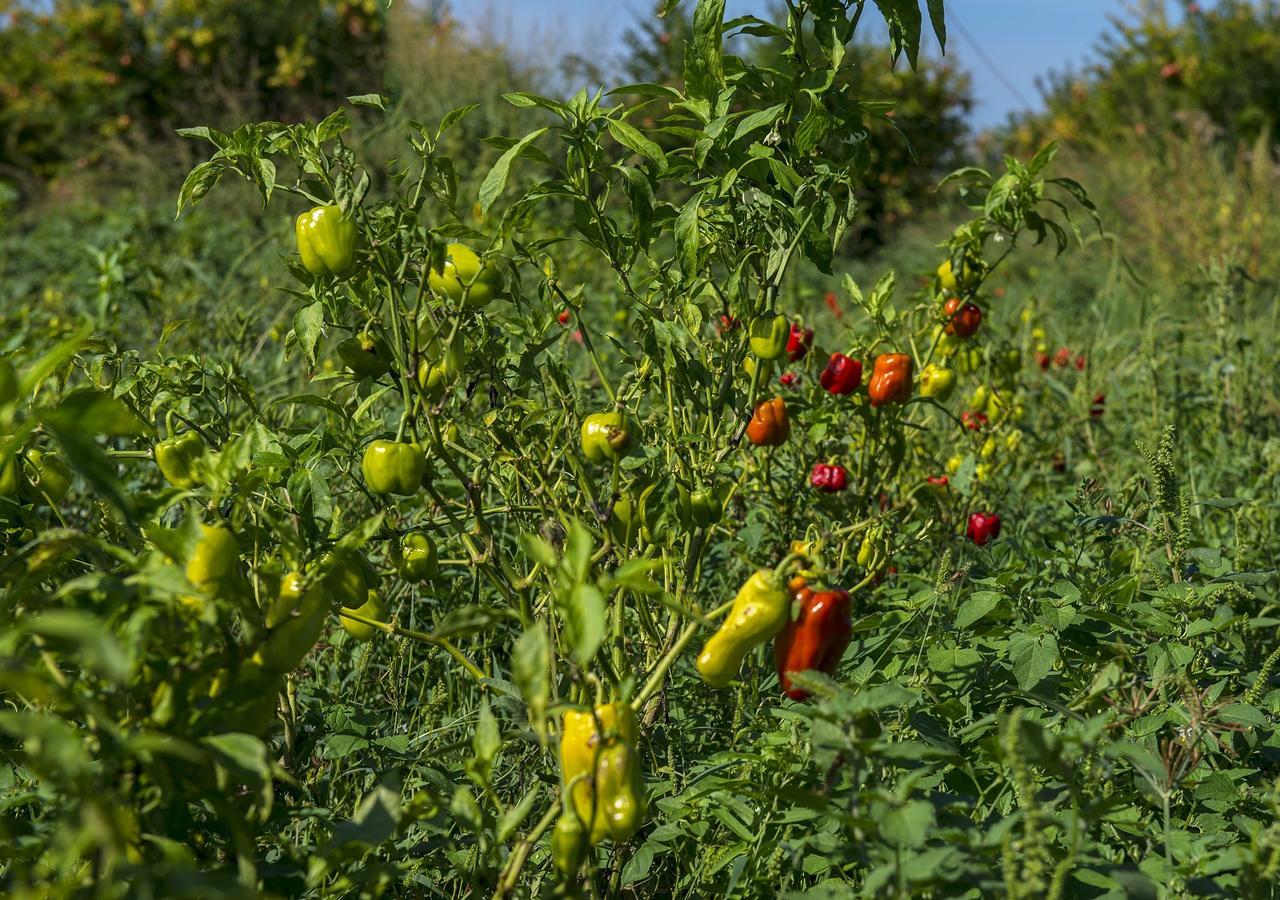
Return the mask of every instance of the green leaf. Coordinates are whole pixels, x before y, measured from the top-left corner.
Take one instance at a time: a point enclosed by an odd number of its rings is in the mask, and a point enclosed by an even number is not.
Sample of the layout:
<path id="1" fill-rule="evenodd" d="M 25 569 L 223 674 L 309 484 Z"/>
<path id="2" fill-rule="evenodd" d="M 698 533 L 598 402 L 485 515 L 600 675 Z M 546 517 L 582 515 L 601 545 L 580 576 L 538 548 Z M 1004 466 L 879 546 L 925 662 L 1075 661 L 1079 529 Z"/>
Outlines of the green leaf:
<path id="1" fill-rule="evenodd" d="M 681 210 L 676 220 L 674 233 L 677 245 L 679 265 L 686 278 L 692 278 L 697 269 L 698 254 L 701 237 L 699 222 L 700 207 L 702 195 L 698 193 L 689 199 Z"/>
<path id="2" fill-rule="evenodd" d="M 566 621 L 566 634 L 571 647 L 570 657 L 581 666 L 586 666 L 602 644 L 606 633 L 606 606 L 604 596 L 594 584 L 579 584 L 572 589 L 561 608 Z"/>
<path id="3" fill-rule="evenodd" d="M 713 99 L 725 85 L 721 47 L 721 37 L 725 8 L 725 0 L 699 0 L 693 18 L 693 39 L 685 44 L 684 78 L 689 95 L 694 98 Z"/>
<path id="4" fill-rule="evenodd" d="M 484 178 L 479 191 L 479 200 L 481 211 L 486 213 L 504 189 L 509 177 L 511 165 L 529 145 L 549 129 L 542 128 L 528 134 L 505 152 L 500 157 Z"/>
<path id="5" fill-rule="evenodd" d="M 293 321 L 293 329 L 308 361 L 313 367 L 316 363 L 316 347 L 323 331 L 324 321 L 324 307 L 322 302 L 317 301 L 301 309 L 295 315 Z"/>
<path id="6" fill-rule="evenodd" d="M 530 724 L 540 740 L 545 743 L 546 735 L 546 711 L 550 701 L 551 684 L 550 671 L 550 644 L 545 625 L 539 621 L 528 627 L 513 647 L 511 660 L 512 676 L 527 705 Z"/>
<path id="7" fill-rule="evenodd" d="M 1022 690 L 1029 691 L 1048 675 L 1059 656 L 1059 649 L 1057 641 L 1052 635 L 1034 636 L 1024 633 L 1013 635 L 1009 643 L 1008 654 L 1017 683 Z"/>
<path id="8" fill-rule="evenodd" d="M 660 171 L 666 169 L 667 165 L 666 157 L 660 146 L 645 136 L 638 130 L 622 119 L 607 119 L 607 127 L 614 139 L 635 152 L 653 161 L 658 167 Z"/>
<path id="9" fill-rule="evenodd" d="M 955 622 L 955 628 L 966 628 L 984 617 L 999 605 L 1002 596 L 997 592 L 982 591 L 974 594 L 965 602 L 957 612 Z"/>

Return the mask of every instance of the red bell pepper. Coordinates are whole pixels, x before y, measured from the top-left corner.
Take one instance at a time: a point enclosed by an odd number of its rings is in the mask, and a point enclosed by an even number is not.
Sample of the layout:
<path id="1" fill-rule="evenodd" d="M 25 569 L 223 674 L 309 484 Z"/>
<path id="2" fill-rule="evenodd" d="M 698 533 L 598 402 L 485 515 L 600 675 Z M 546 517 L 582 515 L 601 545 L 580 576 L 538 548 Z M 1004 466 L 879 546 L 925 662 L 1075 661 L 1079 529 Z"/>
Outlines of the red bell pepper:
<path id="1" fill-rule="evenodd" d="M 791 676 L 794 672 L 815 671 L 830 675 L 835 672 L 852 638 L 851 597 L 845 590 L 814 591 L 802 582 L 799 586 L 792 582 L 793 596 L 800 600 L 799 615 L 776 638 L 774 647 L 776 664 L 781 687 L 786 696 L 798 701 L 808 699 L 809 692 L 792 685 Z"/>
<path id="2" fill-rule="evenodd" d="M 792 363 L 802 360 L 806 355 L 812 344 L 814 334 L 813 329 L 806 329 L 792 322 L 786 349 L 788 358 Z"/>
<path id="3" fill-rule="evenodd" d="M 947 334 L 954 335 L 961 338 L 967 338 L 976 332 L 981 324 L 982 316 L 981 308 L 971 301 L 967 302 L 962 301 L 958 298 L 950 298 L 944 305 L 945 330 Z"/>
<path id="4" fill-rule="evenodd" d="M 837 395 L 848 395 L 860 388 L 862 375 L 862 366 L 861 362 L 842 353 L 833 353 L 819 378 L 821 386 L 830 393 Z"/>
<path id="5" fill-rule="evenodd" d="M 843 466 L 836 464 L 815 463 L 812 470 L 810 481 L 813 487 L 827 493 L 836 493 L 844 491 L 847 487 L 848 481 L 848 472 Z"/>
<path id="6" fill-rule="evenodd" d="M 1001 529 L 1001 520 L 998 514 L 983 512 L 976 512 L 971 514 L 968 520 L 966 535 L 976 544 L 981 546 L 998 537 Z"/>

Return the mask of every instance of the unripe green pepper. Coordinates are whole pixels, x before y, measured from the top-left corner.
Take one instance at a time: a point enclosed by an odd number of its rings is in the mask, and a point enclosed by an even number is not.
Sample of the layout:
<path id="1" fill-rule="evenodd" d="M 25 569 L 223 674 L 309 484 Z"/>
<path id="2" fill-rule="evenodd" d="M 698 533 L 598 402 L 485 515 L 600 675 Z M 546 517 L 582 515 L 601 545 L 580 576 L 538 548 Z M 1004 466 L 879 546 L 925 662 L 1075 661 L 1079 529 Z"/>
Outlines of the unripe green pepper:
<path id="1" fill-rule="evenodd" d="M 368 561 L 359 551 L 343 547 L 337 547 L 320 557 L 319 564 L 321 576 L 321 584 L 327 596 L 344 607 L 354 608 L 366 601 L 368 592 L 378 586 L 378 576 Z"/>
<path id="2" fill-rule="evenodd" d="M 698 488 L 691 492 L 682 485 L 678 489 L 679 514 L 682 524 L 687 528 L 710 528 L 721 520 L 728 491 L 722 486 Z"/>
<path id="3" fill-rule="evenodd" d="M 418 493 L 426 467 L 426 456 L 418 444 L 378 440 L 371 443 L 364 453 L 361 468 L 365 482 L 371 492 L 381 495 L 395 494 L 410 495 Z"/>
<path id="4" fill-rule="evenodd" d="M 386 374 L 391 370 L 392 363 L 390 351 L 383 342 L 367 332 L 363 332 L 359 335 L 348 338 L 337 345 L 336 351 L 343 363 L 357 376 L 363 378 L 376 378 Z"/>
<path id="5" fill-rule="evenodd" d="M 157 443 L 154 449 L 155 460 L 161 473 L 170 484 L 181 489 L 189 489 L 197 483 L 193 467 L 196 460 L 203 456 L 206 450 L 206 445 L 198 433 L 193 430 Z"/>
<path id="6" fill-rule="evenodd" d="M 448 336 L 435 333 L 428 322 L 419 327 L 419 346 L 422 357 L 417 374 L 419 384 L 433 400 L 440 400 L 447 387 L 457 381 L 465 369 L 469 358 L 461 332 L 455 333 L 451 340 L 446 340 Z"/>
<path id="7" fill-rule="evenodd" d="M 393 562 L 401 578 L 407 582 L 418 583 L 435 577 L 438 573 L 438 562 L 436 546 L 429 536 L 422 532 L 412 532 L 403 536 L 393 552 Z"/>
<path id="8" fill-rule="evenodd" d="M 200 525 L 201 537 L 197 543 L 186 566 L 186 578 L 199 590 L 216 595 L 223 594 L 235 580 L 238 573 L 239 547 L 234 535 L 228 527 L 220 525 Z"/>
<path id="9" fill-rule="evenodd" d="M 596 707 L 595 711 L 569 711 L 564 714 L 560 748 L 562 776 L 576 816 L 583 823 L 590 823 L 589 841 L 594 845 L 607 837 L 619 842 L 630 838 L 643 823 L 646 809 L 646 795 L 640 758 L 635 748 L 637 731 L 634 712 L 629 704 L 619 702 Z"/>
<path id="10" fill-rule="evenodd" d="M 956 376 L 954 371 L 930 362 L 921 372 L 919 382 L 921 395 L 925 397 L 931 397 L 941 401 L 947 400 L 953 392 L 956 384 Z"/>
<path id="11" fill-rule="evenodd" d="M 364 603 L 356 608 L 344 607 L 350 611 L 366 618 L 378 621 L 384 621 L 386 617 L 386 608 L 381 598 L 376 591 L 370 590 Z M 357 641 L 366 642 L 382 630 L 372 625 L 342 616 L 341 621 L 342 627 Z"/>
<path id="12" fill-rule="evenodd" d="M 483 307 L 496 297 L 502 286 L 501 277 L 493 266 L 484 262 L 472 249 L 461 243 L 449 243 L 446 249 L 446 258 L 440 270 L 431 270 L 428 275 L 428 282 L 432 290 L 457 302 L 465 300 L 465 306 L 473 308 Z"/>
<path id="13" fill-rule="evenodd" d="M 567 805 L 562 811 L 553 830 L 550 841 L 552 862 L 557 871 L 566 878 L 574 876 L 580 868 L 589 845 L 588 834 L 583 824 L 571 806 Z"/>
<path id="14" fill-rule="evenodd" d="M 984 365 L 984 356 L 982 350 L 978 348 L 962 349 L 956 354 L 954 362 L 956 368 L 963 374 L 972 374 L 980 371 Z"/>
<path id="15" fill-rule="evenodd" d="M 346 276 L 354 267 L 354 252 L 357 230 L 356 223 L 335 204 L 315 208 L 298 216 L 295 222 L 295 233 L 299 252 L 304 268 L 313 275 L 320 276 L 325 275 Z"/>
<path id="16" fill-rule="evenodd" d="M 615 411 L 591 414 L 583 420 L 580 437 L 583 454 L 589 461 L 597 463 L 612 462 L 625 455 L 631 444 L 631 434 L 630 425 L 623 413 Z"/>
<path id="17" fill-rule="evenodd" d="M 783 314 L 765 314 L 754 318 L 749 327 L 749 343 L 751 351 L 758 358 L 764 360 L 774 360 L 779 358 L 785 353 L 790 335 L 790 324 Z"/>
<path id="18" fill-rule="evenodd" d="M 278 595 L 267 609 L 265 623 L 269 631 L 266 639 L 251 659 L 271 674 L 284 674 L 295 669 L 318 640 L 328 616 L 330 606 L 322 585 L 318 584 L 304 591 L 302 573 L 290 572 L 283 577 Z"/>
<path id="19" fill-rule="evenodd" d="M 725 620 L 704 646 L 696 661 L 696 667 L 707 683 L 714 687 L 726 687 L 738 673 L 745 655 L 757 645 L 773 637 L 785 627 L 789 620 L 791 603 L 781 579 L 771 569 L 761 569 L 748 578 L 739 591 Z"/>
<path id="20" fill-rule="evenodd" d="M 61 501 L 69 491 L 72 474 L 70 469 L 60 457 L 51 453 L 47 454 L 37 449 L 27 451 L 25 466 L 25 489 L 33 501 L 55 504 Z M 24 487 L 20 481 L 19 487 Z"/>
<path id="21" fill-rule="evenodd" d="M 13 497 L 19 494 L 24 484 L 20 462 L 17 453 L 6 458 L 0 465 L 0 497 Z"/>

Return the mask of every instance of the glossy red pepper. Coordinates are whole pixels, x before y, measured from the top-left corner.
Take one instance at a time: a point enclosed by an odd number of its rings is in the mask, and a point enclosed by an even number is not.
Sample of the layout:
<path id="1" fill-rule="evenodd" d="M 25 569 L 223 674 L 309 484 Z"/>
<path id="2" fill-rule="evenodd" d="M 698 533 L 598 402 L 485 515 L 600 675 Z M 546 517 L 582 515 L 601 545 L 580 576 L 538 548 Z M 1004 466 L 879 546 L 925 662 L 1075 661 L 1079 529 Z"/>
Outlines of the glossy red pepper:
<path id="1" fill-rule="evenodd" d="M 736 329 L 739 323 L 737 318 L 723 313 L 719 318 L 719 323 L 716 330 L 721 334 L 729 333 Z"/>
<path id="2" fill-rule="evenodd" d="M 970 301 L 962 301 L 958 298 L 951 298 L 944 304 L 944 315 L 947 321 L 945 328 L 946 333 L 963 338 L 967 338 L 976 332 L 981 324 L 982 316 L 982 311 L 976 304 Z"/>
<path id="3" fill-rule="evenodd" d="M 788 359 L 794 363 L 803 359 L 812 345 L 814 334 L 813 329 L 808 329 L 792 323 L 786 349 Z"/>
<path id="4" fill-rule="evenodd" d="M 821 386 L 830 393 L 837 395 L 848 395 L 860 388 L 862 376 L 862 366 L 861 362 L 842 353 L 833 353 L 819 378 Z"/>
<path id="5" fill-rule="evenodd" d="M 988 424 L 989 420 L 984 413 L 976 411 L 964 411 L 961 415 L 961 420 L 965 427 L 972 431 L 979 431 Z"/>
<path id="6" fill-rule="evenodd" d="M 1001 520 L 998 514 L 986 512 L 975 512 L 969 516 L 966 532 L 967 537 L 979 546 L 984 545 L 998 537 L 1001 529 Z"/>
<path id="7" fill-rule="evenodd" d="M 949 486 L 949 479 L 947 475 L 940 475 L 938 476 L 929 476 L 927 479 L 927 483 L 935 487 L 944 489 Z"/>
<path id="8" fill-rule="evenodd" d="M 558 313 L 557 320 L 561 326 L 566 326 L 569 324 L 571 317 L 571 311 L 567 308 Z"/>
<path id="9" fill-rule="evenodd" d="M 1054 362 L 1058 367 L 1067 367 L 1071 362 L 1072 357 L 1069 349 L 1064 347 L 1059 349 L 1054 356 Z"/>
<path id="10" fill-rule="evenodd" d="M 797 382 L 799 376 L 795 373 L 787 372 L 779 376 L 779 383 L 786 387 L 793 387 Z"/>
<path id="11" fill-rule="evenodd" d="M 892 403 L 904 403 L 911 398 L 912 390 L 913 360 L 908 354 L 882 354 L 876 358 L 871 378 L 868 385 L 868 395 L 872 406 L 877 407 Z"/>
<path id="12" fill-rule="evenodd" d="M 848 472 L 843 466 L 836 464 L 815 463 L 811 473 L 810 483 L 814 488 L 827 493 L 836 493 L 844 491 L 848 485 Z"/>
<path id="13" fill-rule="evenodd" d="M 791 584 L 793 596 L 800 601 L 799 615 L 775 639 L 774 650 L 779 680 L 783 691 L 789 697 L 800 702 L 808 698 L 809 692 L 792 685 L 791 676 L 795 672 L 814 671 L 829 675 L 834 674 L 852 638 L 851 597 L 845 590 L 813 591 L 801 579 Z"/>

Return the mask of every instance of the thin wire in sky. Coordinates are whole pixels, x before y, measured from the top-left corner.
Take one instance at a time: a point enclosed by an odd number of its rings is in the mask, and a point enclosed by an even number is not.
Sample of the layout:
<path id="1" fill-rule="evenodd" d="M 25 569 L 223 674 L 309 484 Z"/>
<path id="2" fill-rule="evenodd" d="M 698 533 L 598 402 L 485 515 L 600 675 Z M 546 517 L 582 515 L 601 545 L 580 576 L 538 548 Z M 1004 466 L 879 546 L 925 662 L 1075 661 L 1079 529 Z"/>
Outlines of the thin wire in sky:
<path id="1" fill-rule="evenodd" d="M 946 15 L 949 26 L 954 26 L 966 43 L 970 45 L 979 59 L 1024 108 L 1029 108 L 1033 106 L 1010 79 L 1008 79 L 982 47 L 972 36 L 952 11 L 948 9 Z"/>

